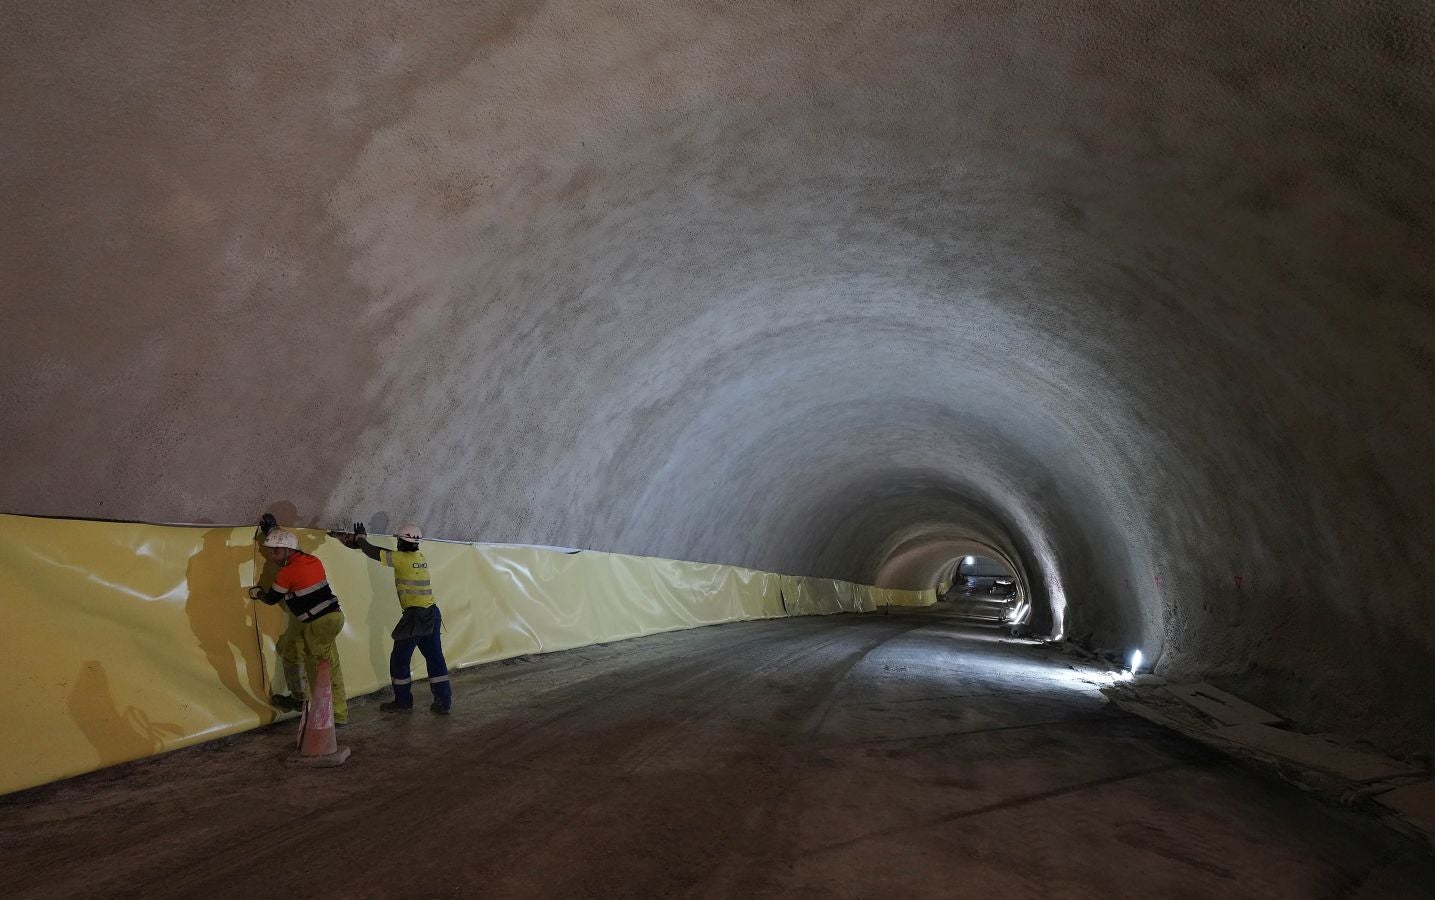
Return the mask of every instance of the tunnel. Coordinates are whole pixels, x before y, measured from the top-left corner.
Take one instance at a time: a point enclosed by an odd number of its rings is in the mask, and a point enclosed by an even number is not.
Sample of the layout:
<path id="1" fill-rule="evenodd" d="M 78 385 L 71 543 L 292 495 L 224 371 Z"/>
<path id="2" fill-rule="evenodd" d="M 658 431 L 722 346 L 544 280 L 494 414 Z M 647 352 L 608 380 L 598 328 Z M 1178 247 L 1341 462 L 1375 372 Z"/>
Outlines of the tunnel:
<path id="1" fill-rule="evenodd" d="M 2 511 L 19 515 L 169 523 L 246 523 L 278 500 L 293 505 L 295 527 L 328 528 L 378 516 L 422 521 L 431 538 L 559 547 L 733 566 L 906 590 L 934 590 L 968 554 L 1004 561 L 1030 605 L 1027 633 L 1126 660 L 1138 649 L 1154 674 L 1226 687 L 1310 730 L 1353 735 L 1397 755 L 1435 750 L 1434 637 L 1430 614 L 1435 363 L 1435 14 L 1428 3 L 1074 2 L 493 2 L 421 4 L 113 4 L 20 0 L 0 11 L 4 305 Z"/>

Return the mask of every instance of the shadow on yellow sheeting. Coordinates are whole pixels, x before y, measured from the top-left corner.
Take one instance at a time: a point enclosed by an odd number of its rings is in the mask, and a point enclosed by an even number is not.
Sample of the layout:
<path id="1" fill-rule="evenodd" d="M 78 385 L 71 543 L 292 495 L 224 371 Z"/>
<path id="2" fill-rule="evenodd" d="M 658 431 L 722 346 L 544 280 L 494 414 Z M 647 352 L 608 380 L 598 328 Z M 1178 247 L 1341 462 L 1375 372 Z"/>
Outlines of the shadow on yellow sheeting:
<path id="1" fill-rule="evenodd" d="M 256 563 L 255 544 L 231 545 L 232 527 L 206 529 L 200 551 L 189 557 L 185 575 L 187 590 L 185 610 L 191 630 L 222 685 L 265 722 L 273 715 L 261 666 L 241 666 L 239 662 L 247 656 L 258 657 L 253 603 L 247 595 L 246 577 Z M 272 642 L 279 636 L 270 623 L 268 636 Z"/>
<path id="2" fill-rule="evenodd" d="M 350 551 L 352 555 L 363 560 L 370 594 L 365 608 L 346 613 L 346 615 L 358 615 L 365 625 L 364 630 L 368 638 L 366 649 L 370 666 L 382 675 L 388 673 L 388 661 L 392 646 L 391 633 L 402 612 L 394 587 L 393 570 L 371 560 L 356 551 Z M 368 524 L 376 534 L 387 534 L 391 528 L 390 516 L 381 510 L 368 518 Z M 391 523 L 395 529 L 403 523 Z"/>
<path id="3" fill-rule="evenodd" d="M 267 695 L 286 689 L 274 646 L 289 620 L 286 611 L 249 600 L 246 589 L 260 579 L 262 564 L 251 527 L 183 527 L 0 515 L 0 662 L 0 707 L 7 715 L 0 747 L 0 794 L 250 729 L 275 720 Z M 444 622 L 443 644 L 451 668 L 710 624 L 787 616 L 869 611 L 887 605 L 924 605 L 934 602 L 934 592 L 893 591 L 826 579 L 776 575 L 733 566 L 534 547 L 426 541 L 423 546 Z M 311 529 L 294 529 L 304 550 L 319 556 L 345 613 L 345 626 L 336 643 L 350 697 L 387 687 L 389 634 L 400 614 L 391 571 Z M 415 658 L 413 676 L 425 677 L 423 662 Z"/>
<path id="4" fill-rule="evenodd" d="M 155 754 L 162 750 L 167 739 L 177 737 L 184 732 L 178 724 L 152 721 L 144 710 L 129 705 L 122 711 L 117 708 L 105 667 L 95 660 L 87 660 L 82 664 L 68 695 L 68 708 L 70 716 L 98 755 L 99 768 Z"/>

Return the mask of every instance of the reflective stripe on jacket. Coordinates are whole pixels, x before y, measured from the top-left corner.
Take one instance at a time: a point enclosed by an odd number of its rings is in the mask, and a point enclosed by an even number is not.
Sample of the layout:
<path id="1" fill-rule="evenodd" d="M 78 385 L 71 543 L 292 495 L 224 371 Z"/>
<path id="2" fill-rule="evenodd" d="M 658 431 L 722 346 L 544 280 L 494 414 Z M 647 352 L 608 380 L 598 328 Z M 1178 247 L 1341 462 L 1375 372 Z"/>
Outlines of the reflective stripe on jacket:
<path id="1" fill-rule="evenodd" d="M 383 549 L 379 550 L 379 562 L 394 569 L 395 585 L 400 603 L 403 608 L 422 608 L 434 605 L 435 600 L 426 560 L 421 551 L 402 551 Z"/>
<path id="2" fill-rule="evenodd" d="M 330 588 L 322 562 L 317 557 L 301 552 L 293 553 L 286 565 L 280 568 L 275 576 L 270 596 L 281 595 L 291 613 L 301 621 L 309 621 L 339 609 L 338 599 Z M 265 598 L 268 603 L 276 602 Z"/>

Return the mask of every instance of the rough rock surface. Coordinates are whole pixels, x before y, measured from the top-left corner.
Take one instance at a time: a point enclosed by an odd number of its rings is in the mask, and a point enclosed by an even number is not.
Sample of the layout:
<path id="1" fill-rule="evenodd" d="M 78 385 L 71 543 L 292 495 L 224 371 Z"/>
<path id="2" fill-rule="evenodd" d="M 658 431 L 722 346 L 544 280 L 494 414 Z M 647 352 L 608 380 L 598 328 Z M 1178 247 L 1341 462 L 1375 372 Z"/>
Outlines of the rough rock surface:
<path id="1" fill-rule="evenodd" d="M 6 511 L 179 521 L 242 521 L 281 500 L 305 523 L 416 517 L 436 536 L 581 546 L 923 587 L 959 551 L 990 545 L 1020 564 L 1038 598 L 1042 624 L 1108 647 L 1140 647 L 1163 671 L 1243 679 L 1243 696 L 1320 725 L 1368 726 L 1400 746 L 1434 745 L 1435 699 L 1406 695 L 1427 680 L 1435 639 L 1426 611 L 1434 537 L 1431 397 L 1435 371 L 1435 11 L 1422 0 L 1285 5 L 1213 0 L 1160 2 L 515 2 L 392 4 L 118 4 L 17 0 L 0 11 L 0 283 L 7 308 L 0 399 Z"/>

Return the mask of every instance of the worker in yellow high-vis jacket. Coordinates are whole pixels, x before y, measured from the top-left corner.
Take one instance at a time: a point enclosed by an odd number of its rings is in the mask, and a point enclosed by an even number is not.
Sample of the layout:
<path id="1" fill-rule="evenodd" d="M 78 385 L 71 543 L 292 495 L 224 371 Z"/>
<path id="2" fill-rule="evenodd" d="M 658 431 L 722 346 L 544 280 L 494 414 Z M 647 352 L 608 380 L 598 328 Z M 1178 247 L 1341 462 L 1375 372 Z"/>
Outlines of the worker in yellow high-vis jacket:
<path id="1" fill-rule="evenodd" d="M 436 604 L 428 564 L 418 545 L 423 535 L 418 525 L 404 525 L 396 536 L 397 550 L 376 547 L 368 542 L 365 525 L 361 522 L 354 524 L 353 531 L 338 536 L 345 546 L 360 550 L 372 559 L 394 570 L 396 592 L 402 610 L 400 619 L 392 633 L 394 643 L 390 659 L 390 671 L 394 700 L 380 704 L 381 712 L 407 712 L 413 709 L 411 662 L 415 648 L 422 654 L 427 664 L 433 701 L 429 709 L 436 714 L 449 715 L 452 707 L 452 694 L 449 673 L 441 645 L 442 614 Z"/>

